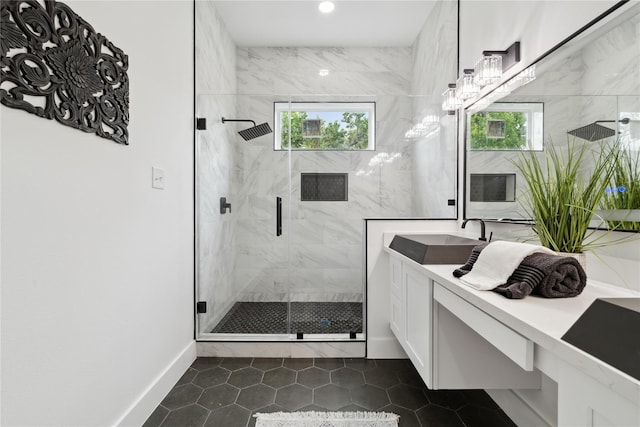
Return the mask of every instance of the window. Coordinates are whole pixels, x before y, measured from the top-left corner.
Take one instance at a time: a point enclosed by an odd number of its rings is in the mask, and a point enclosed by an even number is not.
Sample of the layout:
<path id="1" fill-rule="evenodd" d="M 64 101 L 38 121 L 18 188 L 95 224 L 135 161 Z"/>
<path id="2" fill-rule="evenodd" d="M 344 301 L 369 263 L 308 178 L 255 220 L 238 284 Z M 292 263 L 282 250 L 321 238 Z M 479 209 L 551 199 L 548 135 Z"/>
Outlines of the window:
<path id="1" fill-rule="evenodd" d="M 481 111 L 470 115 L 468 124 L 469 148 L 473 150 L 543 150 L 543 103 L 495 103 Z"/>
<path id="2" fill-rule="evenodd" d="M 291 150 L 375 150 L 375 103 L 371 102 L 358 103 L 344 102 L 335 102 L 331 103 L 321 102 L 275 102 L 274 107 L 274 116 L 275 131 L 274 146 L 275 150 L 288 150 L 291 140 Z"/>

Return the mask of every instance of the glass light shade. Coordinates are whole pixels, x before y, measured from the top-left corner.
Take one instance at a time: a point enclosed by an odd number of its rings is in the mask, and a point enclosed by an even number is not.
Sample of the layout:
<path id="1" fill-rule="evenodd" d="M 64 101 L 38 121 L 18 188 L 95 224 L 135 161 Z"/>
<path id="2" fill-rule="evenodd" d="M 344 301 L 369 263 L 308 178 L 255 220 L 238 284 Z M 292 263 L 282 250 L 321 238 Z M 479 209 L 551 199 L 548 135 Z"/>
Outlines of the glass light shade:
<path id="1" fill-rule="evenodd" d="M 445 111 L 452 112 L 456 110 L 462 106 L 462 101 L 457 98 L 456 93 L 456 84 L 449 84 L 448 89 L 443 92 L 442 97 L 442 109 Z"/>
<path id="2" fill-rule="evenodd" d="M 474 81 L 474 75 L 473 70 L 464 70 L 464 74 L 460 76 L 456 82 L 457 92 L 457 98 L 463 101 L 474 97 L 479 94 L 480 88 Z"/>
<path id="3" fill-rule="evenodd" d="M 483 87 L 499 81 L 502 77 L 502 56 L 498 55 L 491 55 L 489 56 L 483 56 L 476 64 L 475 68 L 474 81 L 479 87 Z"/>

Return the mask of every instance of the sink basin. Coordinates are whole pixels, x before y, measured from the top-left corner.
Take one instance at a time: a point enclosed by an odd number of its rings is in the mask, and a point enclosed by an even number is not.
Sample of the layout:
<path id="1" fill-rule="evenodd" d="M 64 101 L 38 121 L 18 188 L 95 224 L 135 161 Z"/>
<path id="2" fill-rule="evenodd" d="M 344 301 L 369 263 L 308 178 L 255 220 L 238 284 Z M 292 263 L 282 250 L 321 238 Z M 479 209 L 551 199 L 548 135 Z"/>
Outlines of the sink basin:
<path id="1" fill-rule="evenodd" d="M 640 381 L 640 298 L 604 298 L 595 300 L 565 334 L 561 339 L 569 343 Z"/>
<path id="2" fill-rule="evenodd" d="M 415 234 L 413 235 L 395 235 L 390 244 L 389 248 L 421 264 L 464 264 L 467 260 L 473 248 L 483 242 L 478 240 L 447 234 Z"/>

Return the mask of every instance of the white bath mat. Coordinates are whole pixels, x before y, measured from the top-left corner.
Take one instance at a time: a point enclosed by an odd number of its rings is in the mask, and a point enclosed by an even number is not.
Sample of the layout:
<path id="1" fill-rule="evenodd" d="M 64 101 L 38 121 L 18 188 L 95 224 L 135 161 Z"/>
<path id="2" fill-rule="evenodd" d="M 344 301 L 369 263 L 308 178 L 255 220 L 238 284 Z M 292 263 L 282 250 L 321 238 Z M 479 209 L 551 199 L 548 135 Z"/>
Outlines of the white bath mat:
<path id="1" fill-rule="evenodd" d="M 393 413 L 377 412 L 322 412 L 310 411 L 308 412 L 286 412 L 260 413 L 253 415 L 257 418 L 256 423 L 256 427 L 398 427 L 399 416 Z"/>

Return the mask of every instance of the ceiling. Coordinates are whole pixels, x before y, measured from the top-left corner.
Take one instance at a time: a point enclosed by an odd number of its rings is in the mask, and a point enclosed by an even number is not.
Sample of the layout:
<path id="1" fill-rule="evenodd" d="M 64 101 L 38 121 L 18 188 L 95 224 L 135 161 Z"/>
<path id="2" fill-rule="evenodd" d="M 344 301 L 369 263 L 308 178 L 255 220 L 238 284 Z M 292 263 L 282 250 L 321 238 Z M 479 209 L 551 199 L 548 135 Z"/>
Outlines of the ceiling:
<path id="1" fill-rule="evenodd" d="M 318 9 L 319 0 L 276 1 L 266 0 L 259 1 L 239 0 L 230 1 L 212 0 L 236 45 L 243 47 L 404 47 L 412 45 L 436 1 L 408 0 L 385 1 L 381 0 L 334 0 L 335 10 L 329 14 L 321 14 Z"/>

